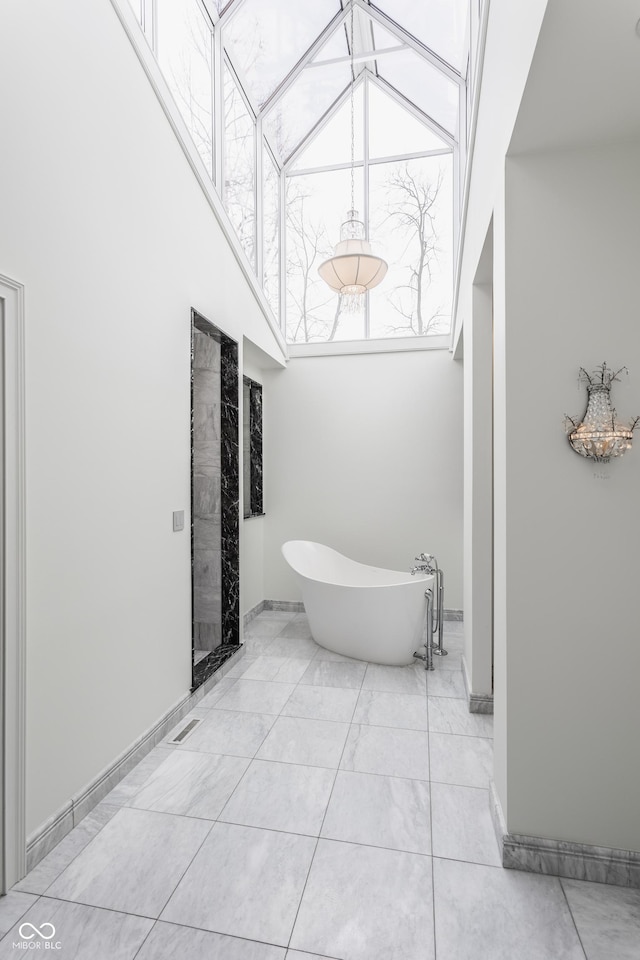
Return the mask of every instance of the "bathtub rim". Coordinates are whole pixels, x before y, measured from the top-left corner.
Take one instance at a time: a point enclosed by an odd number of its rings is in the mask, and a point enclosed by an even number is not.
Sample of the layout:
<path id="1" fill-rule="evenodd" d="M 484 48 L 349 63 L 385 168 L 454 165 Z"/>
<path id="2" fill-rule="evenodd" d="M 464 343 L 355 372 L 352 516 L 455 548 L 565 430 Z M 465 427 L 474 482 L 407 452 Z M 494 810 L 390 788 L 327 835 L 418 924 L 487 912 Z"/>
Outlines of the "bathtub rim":
<path id="1" fill-rule="evenodd" d="M 281 551 L 285 560 L 294 573 L 303 580 L 313 583 L 348 590 L 381 590 L 394 589 L 404 586 L 413 586 L 418 583 L 432 585 L 435 577 L 420 570 L 413 574 L 409 571 L 407 572 L 378 567 L 355 560 L 324 544 L 314 541 L 297 539 L 287 541 L 281 545 Z M 345 583 L 337 579 L 330 580 L 317 576 L 311 576 L 307 573 L 303 573 L 288 557 L 285 548 L 297 544 L 308 544 L 334 555 L 354 566 L 366 570 L 370 570 L 405 578 L 394 582 L 380 583 Z"/>

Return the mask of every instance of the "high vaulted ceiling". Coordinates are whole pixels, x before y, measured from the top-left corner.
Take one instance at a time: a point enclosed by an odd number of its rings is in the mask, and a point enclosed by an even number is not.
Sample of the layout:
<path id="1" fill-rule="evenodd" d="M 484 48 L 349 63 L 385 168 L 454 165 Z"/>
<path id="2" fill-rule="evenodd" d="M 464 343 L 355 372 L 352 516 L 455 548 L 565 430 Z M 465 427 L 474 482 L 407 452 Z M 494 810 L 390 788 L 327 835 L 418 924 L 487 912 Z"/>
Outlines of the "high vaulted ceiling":
<path id="1" fill-rule="evenodd" d="M 465 49 L 468 0 L 375 0 L 314 0 L 305 4 L 303 11 L 290 0 L 218 0 L 215 5 L 220 16 L 222 43 L 229 62 L 281 163 L 285 162 L 301 147 L 319 122 L 348 96 L 351 82 L 367 70 L 381 86 L 398 97 L 421 119 L 451 142 L 457 136 L 461 81 L 466 72 Z M 353 75 L 351 67 L 353 29 Z"/>

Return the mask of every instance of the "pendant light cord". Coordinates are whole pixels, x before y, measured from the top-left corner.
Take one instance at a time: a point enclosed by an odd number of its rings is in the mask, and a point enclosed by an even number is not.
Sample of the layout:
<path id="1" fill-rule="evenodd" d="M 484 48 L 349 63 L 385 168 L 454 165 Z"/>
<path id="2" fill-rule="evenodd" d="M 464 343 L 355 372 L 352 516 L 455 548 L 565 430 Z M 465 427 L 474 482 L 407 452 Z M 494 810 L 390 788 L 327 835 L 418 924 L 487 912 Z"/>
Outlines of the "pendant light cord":
<path id="1" fill-rule="evenodd" d="M 355 121 L 354 114 L 355 110 L 354 105 L 355 80 L 354 67 L 354 8 L 352 2 L 350 14 L 350 43 L 351 65 L 351 93 L 350 97 L 351 105 L 351 210 L 355 210 L 354 172 L 355 166 Z"/>

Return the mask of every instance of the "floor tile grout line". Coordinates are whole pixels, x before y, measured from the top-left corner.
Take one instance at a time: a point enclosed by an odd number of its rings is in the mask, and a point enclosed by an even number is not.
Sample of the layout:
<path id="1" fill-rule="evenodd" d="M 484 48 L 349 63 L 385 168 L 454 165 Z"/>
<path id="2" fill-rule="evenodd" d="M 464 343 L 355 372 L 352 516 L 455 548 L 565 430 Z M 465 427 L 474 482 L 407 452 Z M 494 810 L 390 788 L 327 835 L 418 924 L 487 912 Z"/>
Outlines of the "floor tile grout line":
<path id="1" fill-rule="evenodd" d="M 150 928 L 135 953 L 131 958 L 131 960 L 136 960 L 140 953 L 143 949 L 147 941 L 153 932 L 156 926 L 160 921 L 157 919 L 153 921 L 153 922 Z"/>
<path id="2" fill-rule="evenodd" d="M 243 942 L 257 943 L 262 945 L 275 947 L 286 950 L 288 948 L 282 944 L 264 940 L 259 940 L 249 937 L 243 937 L 236 934 L 230 934 L 220 930 L 212 930 L 208 928 L 195 926 L 180 920 L 163 920 L 159 917 L 155 917 L 144 914 L 136 913 L 104 906 L 100 906 L 82 901 L 69 899 L 62 897 L 49 897 L 41 894 L 28 909 L 33 909 L 41 899 L 52 900 L 68 904 L 81 906 L 121 916 L 131 917 L 152 921 L 151 933 L 154 926 L 159 923 L 176 926 L 199 932 L 214 934 Z M 4 934 L 0 941 L 4 938 L 8 934 Z"/>
<path id="3" fill-rule="evenodd" d="M 233 754 L 217 754 L 212 752 L 198 751 L 204 755 L 211 756 L 232 757 L 236 759 L 243 759 L 251 761 L 306 767 L 313 769 L 324 769 L 328 770 L 341 769 L 330 765 L 325 765 L 306 763 L 295 761 L 266 758 L 241 756 Z M 429 782 L 423 778 L 404 776 L 400 776 L 396 774 L 380 773 L 375 771 L 361 770 L 345 770 L 342 772 L 351 773 L 356 773 L 368 776 L 372 776 L 424 783 Z M 133 809 L 127 805 L 123 805 L 118 809 Z M 410 733 L 427 733 L 427 731 L 417 731 L 411 730 Z M 454 786 L 467 786 L 463 784 L 451 784 Z M 285 719 L 298 719 L 294 718 L 285 717 Z M 167 814 L 174 815 L 180 816 L 180 814 Z M 161 812 L 159 811 L 149 811 L 152 812 Z M 446 783 L 442 785 L 451 785 Z M 359 724 L 352 724 L 355 726 Z"/>
<path id="4" fill-rule="evenodd" d="M 219 823 L 224 825 L 241 827 L 246 829 L 278 834 L 286 836 L 296 836 L 303 839 L 326 840 L 335 843 L 349 844 L 349 846 L 364 847 L 376 850 L 388 850 L 392 852 L 404 853 L 414 856 L 433 859 L 433 854 L 404 848 L 345 839 L 336 837 L 322 836 L 322 834 L 303 833 L 274 827 L 258 826 L 251 824 L 228 820 L 218 819 L 210 822 L 212 827 Z M 484 866 L 498 866 L 474 860 L 462 860 L 458 858 L 441 856 L 436 859 L 450 860 L 457 862 L 467 863 Z M 51 899 L 65 899 L 61 897 L 51 897 Z M 186 819 L 198 819 L 186 816 Z M 325 826 L 323 821 L 320 830 Z M 328 809 L 331 797 L 327 803 Z M 127 911 L 114 911 L 118 913 Z M 177 921 L 165 921 L 169 922 L 179 922 Z"/>
<path id="5" fill-rule="evenodd" d="M 236 791 L 246 776 L 253 763 L 258 761 L 257 754 L 259 753 L 267 738 L 276 724 L 278 719 L 283 715 L 282 711 L 293 695 L 299 685 L 299 681 L 294 684 L 294 688 L 276 716 L 276 720 L 268 730 L 247 767 L 240 780 L 228 798 L 217 819 L 220 822 L 227 822 L 219 820 L 230 802 Z M 314 769 L 326 769 L 316 765 L 292 764 L 290 765 L 307 766 Z M 285 763 L 287 761 L 275 761 L 261 760 L 258 762 L 281 762 Z"/>
<path id="6" fill-rule="evenodd" d="M 34 894 L 24 891 L 15 891 L 9 890 L 8 893 L 14 892 L 29 896 L 35 897 L 35 900 L 27 906 L 25 910 L 16 918 L 14 922 L 2 936 L 0 936 L 0 944 L 2 943 L 11 931 L 26 915 L 29 911 L 35 907 L 43 895 L 41 894 Z"/>
<path id="7" fill-rule="evenodd" d="M 307 874 L 291 929 L 287 946 L 287 953 L 291 948 L 291 943 L 306 890 L 313 865 L 320 841 L 327 813 L 330 805 L 345 749 L 348 741 L 353 719 L 368 667 L 368 664 L 363 674 L 359 691 L 358 696 L 354 705 L 352 716 L 337 766 L 332 786 L 327 803 L 312 856 L 310 862 Z"/>
<path id="8" fill-rule="evenodd" d="M 62 876 L 66 871 L 75 861 L 81 854 L 85 852 L 88 848 L 104 829 L 111 821 L 114 818 L 112 817 L 101 826 L 98 830 L 95 835 L 91 837 L 85 846 L 82 847 L 62 869 L 55 877 L 47 886 L 40 896 L 45 896 L 47 892 Z M 73 830 L 72 830 L 54 847 L 52 849 L 50 852 L 51 854 L 68 836 L 69 838 Z M 110 806 L 117 806 L 117 811 L 114 817 L 117 816 L 117 812 L 124 808 L 124 805 L 120 806 L 120 805 L 111 804 Z M 37 865 L 32 869 L 36 869 L 39 864 L 35 864 Z M 88 814 L 89 817 L 92 814 Z"/>
<path id="9" fill-rule="evenodd" d="M 163 923 L 177 927 L 184 927 L 189 930 L 197 930 L 203 933 L 213 933 L 221 937 L 228 937 L 232 940 L 239 940 L 263 944 L 268 947 L 279 947 L 284 950 L 288 949 L 282 943 L 274 943 L 270 940 L 257 940 L 253 937 L 242 937 L 235 933 L 226 933 L 222 930 L 211 930 L 207 927 L 197 927 L 190 923 L 186 923 L 181 920 L 163 920 L 159 917 L 151 917 L 145 913 L 135 913 L 125 910 L 117 910 L 113 907 L 104 907 L 81 900 L 69 900 L 64 897 L 47 897 L 43 895 L 37 899 L 54 900 L 83 907 L 87 907 L 92 910 L 101 910 L 107 913 L 114 913 L 119 916 L 134 917 L 139 920 L 151 920 L 152 924 Z"/>
<path id="10" fill-rule="evenodd" d="M 44 893 L 40 899 L 44 899 L 58 901 L 65 903 L 75 904 L 88 907 L 92 909 L 99 910 L 120 915 L 129 916 L 149 920 L 156 922 L 159 918 L 140 913 L 136 913 L 131 911 L 127 911 L 101 905 L 98 905 L 79 900 L 72 900 L 67 897 L 61 896 L 50 896 Z"/>
<path id="11" fill-rule="evenodd" d="M 433 938 L 433 944 L 434 960 L 437 960 L 436 922 L 435 881 L 435 872 L 433 834 L 433 803 L 431 771 L 431 754 L 430 729 L 427 742 L 429 781 L 429 826 L 431 858 L 432 902 L 433 930 L 432 934 Z M 428 730 L 430 726 L 429 705 L 428 678 L 427 679 L 427 688 L 425 696 L 426 700 L 427 722 Z"/>
<path id="12" fill-rule="evenodd" d="M 216 824 L 215 820 L 207 831 L 197 849 L 184 870 L 178 880 L 164 904 L 158 915 L 157 920 L 161 918 L 162 914 L 173 896 L 204 845 L 214 829 Z"/>
<path id="13" fill-rule="evenodd" d="M 223 813 L 231 799 L 247 774 L 252 765 L 257 758 L 257 754 L 261 749 L 276 723 L 279 715 L 277 715 L 276 720 L 270 727 L 265 734 L 255 752 L 251 758 L 248 758 L 249 762 L 243 774 L 225 803 L 219 815 Z M 216 820 L 219 821 L 219 816 Z"/>
<path id="14" fill-rule="evenodd" d="M 581 937 L 577 922 L 570 904 L 564 885 L 562 877 L 557 877 L 561 891 L 575 929 L 578 940 L 585 956 L 585 960 L 589 960 L 587 952 Z"/>
<path id="15" fill-rule="evenodd" d="M 377 728 L 381 729 L 404 730 L 411 732 L 428 732 L 426 728 L 420 727 L 413 727 L 398 725 L 374 723 L 356 720 L 333 720 L 324 718 L 308 717 L 291 714 L 279 714 L 285 719 L 308 720 L 316 722 L 340 724 L 339 723 Z"/>

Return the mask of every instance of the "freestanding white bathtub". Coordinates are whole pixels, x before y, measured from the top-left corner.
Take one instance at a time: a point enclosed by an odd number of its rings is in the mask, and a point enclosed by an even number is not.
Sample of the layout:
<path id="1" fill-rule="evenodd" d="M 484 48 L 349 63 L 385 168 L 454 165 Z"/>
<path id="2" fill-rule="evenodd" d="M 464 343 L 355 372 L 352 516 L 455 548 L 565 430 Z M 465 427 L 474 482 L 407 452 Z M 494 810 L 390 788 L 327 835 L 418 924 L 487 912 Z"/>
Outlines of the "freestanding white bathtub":
<path id="1" fill-rule="evenodd" d="M 422 651 L 427 601 L 424 592 L 433 587 L 434 577 L 419 573 L 393 571 L 361 564 L 324 545 L 308 541 L 294 540 L 281 546 L 284 557 L 296 574 L 301 585 L 304 604 L 314 641 L 328 650 L 354 658 L 389 665 L 403 665 L 413 662 L 415 651 Z"/>

